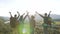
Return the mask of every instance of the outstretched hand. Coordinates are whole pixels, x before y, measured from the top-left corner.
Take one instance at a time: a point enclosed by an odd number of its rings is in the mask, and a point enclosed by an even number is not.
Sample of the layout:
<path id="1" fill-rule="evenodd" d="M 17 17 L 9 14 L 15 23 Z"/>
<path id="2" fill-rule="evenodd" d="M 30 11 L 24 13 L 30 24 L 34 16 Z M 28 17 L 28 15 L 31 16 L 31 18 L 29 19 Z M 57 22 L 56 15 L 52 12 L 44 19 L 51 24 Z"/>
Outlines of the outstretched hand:
<path id="1" fill-rule="evenodd" d="M 10 14 L 12 13 L 10 12 L 9 12 Z"/>
<path id="2" fill-rule="evenodd" d="M 20 14 L 17 10 L 18 16 L 19 18 Z"/>
<path id="3" fill-rule="evenodd" d="M 19 13 L 18 10 L 17 13 Z"/>
<path id="4" fill-rule="evenodd" d="M 17 13 L 19 13 L 18 10 Z"/>
<path id="5" fill-rule="evenodd" d="M 50 10 L 49 15 L 51 12 Z"/>
<path id="6" fill-rule="evenodd" d="M 11 17 L 12 17 L 12 16 L 11 12 L 9 12 Z"/>

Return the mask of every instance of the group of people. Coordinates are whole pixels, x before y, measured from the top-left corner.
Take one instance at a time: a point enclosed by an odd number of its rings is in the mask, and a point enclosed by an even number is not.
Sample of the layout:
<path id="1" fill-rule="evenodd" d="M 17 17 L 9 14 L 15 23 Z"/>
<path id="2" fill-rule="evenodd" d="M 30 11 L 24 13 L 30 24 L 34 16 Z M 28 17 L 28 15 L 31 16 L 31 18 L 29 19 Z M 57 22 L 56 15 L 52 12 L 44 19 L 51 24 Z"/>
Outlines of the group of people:
<path id="1" fill-rule="evenodd" d="M 12 16 L 11 12 L 9 12 L 11 17 L 10 18 L 10 24 L 12 28 L 17 28 L 19 26 L 21 28 L 20 26 L 25 23 L 24 22 L 24 21 L 26 18 L 27 16 L 29 18 L 30 26 L 31 31 L 30 32 L 31 34 L 35 34 L 34 33 L 35 24 L 37 23 L 35 20 L 35 16 L 33 15 L 32 14 L 30 18 L 29 13 L 28 11 L 26 15 L 24 14 L 20 15 L 20 14 L 17 10 L 18 16 L 15 14 L 14 17 Z M 44 34 L 48 34 L 48 29 L 47 31 L 48 27 L 51 27 L 52 20 L 50 16 L 51 11 L 50 10 L 49 14 L 45 13 L 44 16 L 40 14 L 37 12 L 35 13 L 37 14 L 43 18 L 44 20 L 43 26 L 44 30 Z M 23 17 L 24 15 L 26 17 Z M 21 34 L 20 32 L 19 34 Z M 23 26 L 22 25 L 22 27 L 23 27 Z"/>
<path id="2" fill-rule="evenodd" d="M 10 18 L 10 25 L 12 29 L 13 27 L 14 32 L 16 29 L 16 32 L 15 33 L 17 34 L 18 30 L 17 32 L 17 29 L 22 28 L 20 26 L 22 25 L 23 28 L 24 21 L 27 16 L 27 14 L 24 18 L 23 15 L 24 17 L 25 13 L 21 15 L 20 14 L 17 10 L 18 15 L 18 17 L 16 13 L 13 18 L 13 16 L 12 16 L 11 12 L 9 12 L 11 17 Z M 22 31 L 22 30 L 21 29 L 21 31 Z"/>

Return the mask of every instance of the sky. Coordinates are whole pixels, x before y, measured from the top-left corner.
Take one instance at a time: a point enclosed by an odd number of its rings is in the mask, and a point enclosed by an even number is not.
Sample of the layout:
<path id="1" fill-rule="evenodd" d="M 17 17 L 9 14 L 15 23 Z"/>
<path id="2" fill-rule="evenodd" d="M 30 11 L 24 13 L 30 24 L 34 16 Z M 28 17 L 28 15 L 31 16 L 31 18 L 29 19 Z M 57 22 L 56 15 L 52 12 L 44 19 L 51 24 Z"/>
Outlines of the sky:
<path id="1" fill-rule="evenodd" d="M 52 11 L 51 14 L 55 14 L 60 15 L 60 0 L 0 0 L 0 16 L 6 16 L 10 17 L 9 11 L 10 12 L 12 12 L 12 15 L 17 14 L 16 12 L 19 11 L 20 14 L 26 13 L 27 10 L 30 14 L 30 15 L 34 15 L 36 10 L 38 12 L 41 14 L 48 13 L 50 12 L 48 11 Z"/>

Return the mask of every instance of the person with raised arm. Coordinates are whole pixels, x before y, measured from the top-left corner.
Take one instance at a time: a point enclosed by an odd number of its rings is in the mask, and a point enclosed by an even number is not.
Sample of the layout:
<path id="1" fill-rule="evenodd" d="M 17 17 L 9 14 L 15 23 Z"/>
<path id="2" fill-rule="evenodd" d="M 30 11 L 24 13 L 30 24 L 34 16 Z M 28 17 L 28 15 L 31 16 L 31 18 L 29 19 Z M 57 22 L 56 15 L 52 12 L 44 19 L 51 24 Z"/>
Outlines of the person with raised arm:
<path id="1" fill-rule="evenodd" d="M 27 16 L 27 14 L 25 15 L 25 13 L 23 13 L 22 15 L 21 14 L 19 20 L 20 25 L 18 27 L 19 34 L 23 34 L 22 31 L 24 27 L 24 22 Z M 25 15 L 25 16 L 24 15 Z M 24 17 L 23 17 L 24 16 Z"/>
<path id="2" fill-rule="evenodd" d="M 21 24 L 23 21 L 23 17 L 25 14 L 25 12 L 22 16 L 21 14 L 19 20 Z"/>
<path id="3" fill-rule="evenodd" d="M 48 25 L 51 26 L 52 20 L 52 18 L 50 16 L 51 10 L 48 15 Z"/>
<path id="4" fill-rule="evenodd" d="M 13 24 L 14 20 L 13 22 L 13 17 L 10 11 L 9 13 L 11 17 L 10 18 L 10 26 L 13 27 L 15 26 Z"/>
<path id="5" fill-rule="evenodd" d="M 36 21 L 35 20 L 35 16 L 32 15 L 31 17 L 28 15 L 29 20 L 30 24 L 30 34 L 34 34 L 35 30 L 34 32 L 35 26 Z M 27 12 L 28 14 L 30 13 L 28 12 Z"/>
<path id="6" fill-rule="evenodd" d="M 48 23 L 47 25 L 48 21 L 48 17 L 46 12 L 44 15 L 44 16 L 40 14 L 37 12 L 36 13 L 44 19 L 43 27 L 44 31 L 44 34 L 48 34 Z"/>
<path id="7" fill-rule="evenodd" d="M 19 19 L 20 15 L 21 14 L 17 11 L 18 16 L 17 19 Z"/>
<path id="8" fill-rule="evenodd" d="M 9 13 L 11 17 L 13 17 L 10 11 Z"/>
<path id="9" fill-rule="evenodd" d="M 11 13 L 12 12 L 9 12 L 11 17 L 10 18 L 10 24 L 12 28 L 16 27 L 18 20 L 17 20 L 19 17 L 20 16 L 18 11 L 17 10 L 18 16 L 18 18 L 16 14 L 15 13 L 14 18 Z"/>
<path id="10" fill-rule="evenodd" d="M 18 18 L 16 14 L 15 13 L 14 18 L 11 13 L 12 12 L 9 12 L 11 17 L 10 18 L 10 25 L 13 30 L 13 33 L 15 34 L 16 33 L 17 34 L 18 33 L 17 28 L 18 24 L 18 20 L 16 19 L 18 19 L 20 15 L 19 14 L 17 10 L 18 16 Z"/>

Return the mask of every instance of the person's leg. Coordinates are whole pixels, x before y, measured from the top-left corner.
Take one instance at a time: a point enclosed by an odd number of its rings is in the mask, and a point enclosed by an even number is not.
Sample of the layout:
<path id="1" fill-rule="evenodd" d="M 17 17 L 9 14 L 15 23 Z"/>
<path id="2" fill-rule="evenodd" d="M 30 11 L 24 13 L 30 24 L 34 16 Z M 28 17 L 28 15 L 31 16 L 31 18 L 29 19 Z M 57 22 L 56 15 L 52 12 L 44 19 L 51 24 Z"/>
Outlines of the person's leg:
<path id="1" fill-rule="evenodd" d="M 34 28 L 32 28 L 32 34 L 34 34 Z"/>
<path id="2" fill-rule="evenodd" d="M 20 23 L 17 28 L 18 28 L 18 34 L 23 34 L 23 30 L 24 24 L 22 23 Z"/>
<path id="3" fill-rule="evenodd" d="M 48 32 L 47 27 L 44 27 L 44 34 L 48 34 Z"/>
<path id="4" fill-rule="evenodd" d="M 34 28 L 30 26 L 30 34 L 34 34 Z"/>

